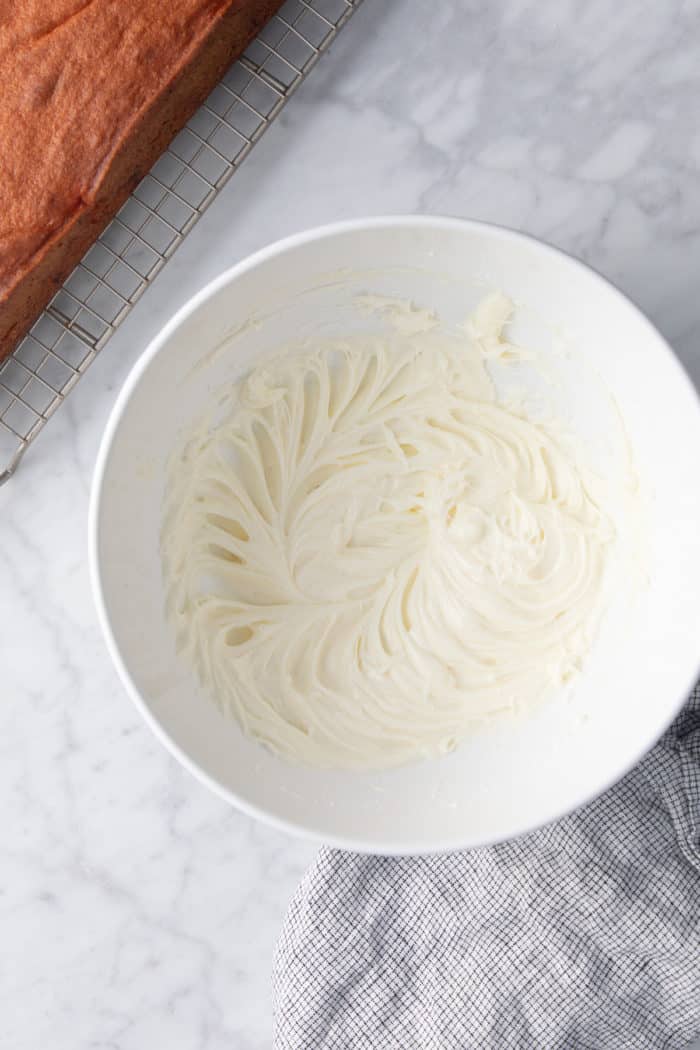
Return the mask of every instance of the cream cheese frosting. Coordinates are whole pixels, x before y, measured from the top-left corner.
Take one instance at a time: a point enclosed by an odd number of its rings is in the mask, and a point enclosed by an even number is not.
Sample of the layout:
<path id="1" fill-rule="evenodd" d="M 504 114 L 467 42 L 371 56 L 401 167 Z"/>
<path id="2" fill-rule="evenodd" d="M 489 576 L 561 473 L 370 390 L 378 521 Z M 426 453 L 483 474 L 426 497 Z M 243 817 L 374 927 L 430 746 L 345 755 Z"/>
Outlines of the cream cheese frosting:
<path id="1" fill-rule="evenodd" d="M 510 712 L 528 711 L 576 672 L 594 640 L 605 605 L 606 579 L 618 532 L 599 479 L 561 438 L 561 427 L 533 420 L 499 400 L 484 362 L 506 347 L 500 332 L 513 308 L 503 296 L 491 296 L 460 334 L 433 324 L 406 324 L 382 337 L 365 335 L 281 354 L 222 392 L 215 414 L 198 422 L 175 459 L 168 481 L 162 543 L 168 603 L 180 644 L 215 700 L 237 718 L 244 731 L 289 759 L 324 767 L 376 769 L 450 751 L 474 725 Z"/>

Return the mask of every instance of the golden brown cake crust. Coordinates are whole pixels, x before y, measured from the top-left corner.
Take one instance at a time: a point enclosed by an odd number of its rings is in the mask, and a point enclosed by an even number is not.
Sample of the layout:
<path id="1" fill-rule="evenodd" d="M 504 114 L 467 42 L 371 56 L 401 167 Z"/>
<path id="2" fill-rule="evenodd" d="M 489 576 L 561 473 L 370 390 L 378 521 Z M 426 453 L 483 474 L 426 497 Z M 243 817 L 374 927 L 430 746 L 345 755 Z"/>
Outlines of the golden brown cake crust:
<path id="1" fill-rule="evenodd" d="M 125 199 L 232 62 L 280 5 L 282 0 L 0 0 L 0 317 L 0 358 L 11 350 Z"/>

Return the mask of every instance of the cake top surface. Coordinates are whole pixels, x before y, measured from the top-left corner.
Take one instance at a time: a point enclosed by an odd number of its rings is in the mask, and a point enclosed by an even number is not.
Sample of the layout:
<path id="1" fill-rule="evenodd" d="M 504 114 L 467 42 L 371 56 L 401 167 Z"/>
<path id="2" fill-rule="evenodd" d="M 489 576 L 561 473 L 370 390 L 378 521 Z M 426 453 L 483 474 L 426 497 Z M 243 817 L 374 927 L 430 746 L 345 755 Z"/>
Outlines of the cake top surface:
<path id="1" fill-rule="evenodd" d="M 233 3 L 228 0 L 0 0 L 0 287 L 0 294 L 7 292 L 20 277 L 37 253 L 95 198 L 113 156 L 150 103 L 159 96 L 186 63 L 213 22 Z"/>

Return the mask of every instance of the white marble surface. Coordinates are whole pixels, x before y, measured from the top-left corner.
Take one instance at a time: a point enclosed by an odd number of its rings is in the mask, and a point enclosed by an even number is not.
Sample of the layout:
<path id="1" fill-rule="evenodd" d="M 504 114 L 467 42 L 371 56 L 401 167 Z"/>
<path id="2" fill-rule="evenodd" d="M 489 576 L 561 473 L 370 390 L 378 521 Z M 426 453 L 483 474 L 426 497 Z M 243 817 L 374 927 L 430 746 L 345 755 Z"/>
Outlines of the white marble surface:
<path id="1" fill-rule="evenodd" d="M 269 957 L 288 898 L 315 849 L 252 822 L 213 797 L 164 753 L 125 697 L 102 644 L 91 601 L 86 564 L 86 512 L 90 477 L 100 432 L 127 369 L 173 310 L 221 269 L 272 239 L 313 224 L 365 213 L 426 211 L 484 218 L 519 227 L 575 252 L 612 278 L 647 310 L 700 382 L 700 131 L 697 123 L 699 0 L 588 0 L 440 0 L 367 0 L 337 42 L 46 430 L 0 497 L 0 1045 L 15 1050 L 141 1050 L 145 1047 L 254 1050 L 270 1046 Z"/>

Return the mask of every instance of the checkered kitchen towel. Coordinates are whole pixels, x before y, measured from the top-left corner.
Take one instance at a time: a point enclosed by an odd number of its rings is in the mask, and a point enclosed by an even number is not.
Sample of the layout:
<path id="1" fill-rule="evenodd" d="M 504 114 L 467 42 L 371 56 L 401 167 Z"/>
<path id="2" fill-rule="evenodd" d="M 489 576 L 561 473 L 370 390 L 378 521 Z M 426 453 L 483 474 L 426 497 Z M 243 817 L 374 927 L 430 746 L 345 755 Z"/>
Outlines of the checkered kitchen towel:
<path id="1" fill-rule="evenodd" d="M 700 1034 L 700 687 L 696 687 L 687 707 L 657 747 L 613 789 L 572 816 L 515 842 L 454 855 L 422 858 L 376 858 L 323 849 L 295 895 L 284 926 L 275 961 L 275 1050 L 444 1050 L 480 1048 L 542 1050 L 646 1050 L 683 1048 Z"/>

